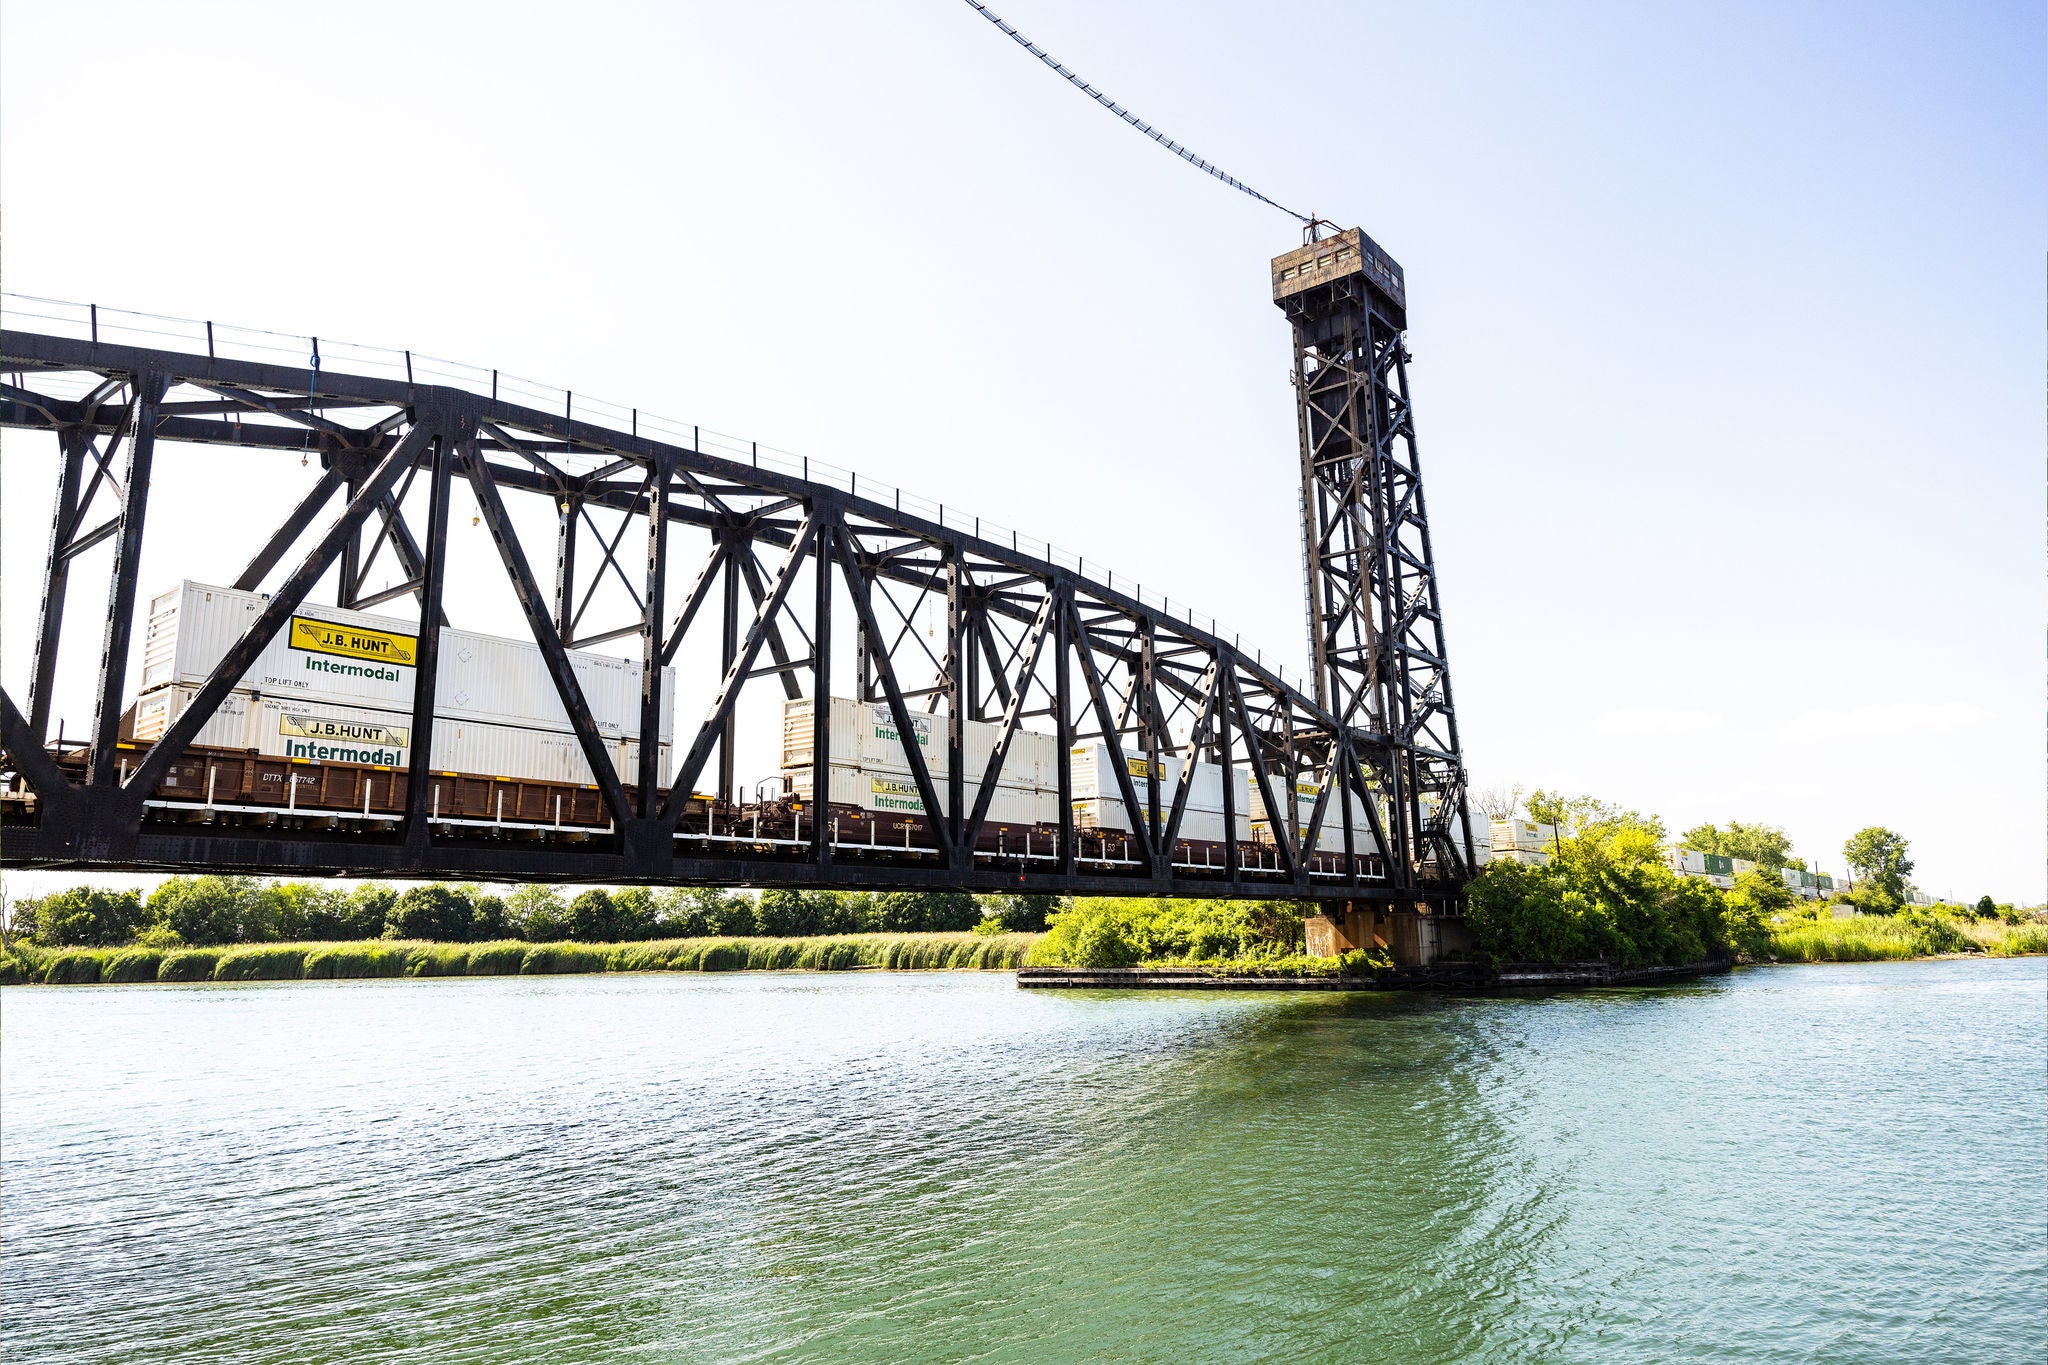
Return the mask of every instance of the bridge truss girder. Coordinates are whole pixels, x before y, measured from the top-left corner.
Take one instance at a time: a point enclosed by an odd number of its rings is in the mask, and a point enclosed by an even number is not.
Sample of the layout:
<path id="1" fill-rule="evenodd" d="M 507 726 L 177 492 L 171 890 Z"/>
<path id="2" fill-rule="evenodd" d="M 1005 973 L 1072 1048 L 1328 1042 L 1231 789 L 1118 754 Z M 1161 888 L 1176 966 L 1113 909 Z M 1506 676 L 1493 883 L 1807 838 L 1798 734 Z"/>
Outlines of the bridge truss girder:
<path id="1" fill-rule="evenodd" d="M 1414 901 L 1423 892 L 1383 824 L 1385 776 L 1372 761 L 1389 737 L 1338 718 L 1229 641 L 1049 560 L 827 483 L 458 389 L 12 331 L 0 333 L 0 425 L 54 433 L 61 463 L 27 710 L 0 689 L 0 751 L 38 795 L 36 822 L 6 828 L 5 864 L 454 877 Z M 145 819 L 156 783 L 310 591 L 332 577 L 338 604 L 363 609 L 408 599 L 420 613 L 408 809 L 392 831 L 228 828 Z M 450 503 L 465 489 L 599 785 L 610 829 L 586 844 L 513 843 L 448 832 L 425 807 L 441 628 L 449 615 Z M 274 585 L 267 605 L 163 738 L 142 754 L 117 742 L 153 457 L 168 442 L 245 450 L 253 468 L 318 456 L 319 475 L 292 511 L 262 539 L 234 586 Z M 749 686 L 817 700 L 812 791 L 827 792 L 835 640 L 851 639 L 855 695 L 886 707 L 903 734 L 917 713 L 944 723 L 949 763 L 937 780 L 914 744 L 905 749 L 929 821 L 927 858 L 915 865 L 876 866 L 836 854 L 824 822 L 813 821 L 800 856 L 723 850 L 682 826 L 683 809 L 702 781 L 732 800 L 735 712 Z M 47 727 L 69 570 L 81 554 L 114 546 L 85 780 L 74 783 L 49 755 Z M 1027 720 L 1057 737 L 1060 820 L 1057 860 L 1039 869 L 991 862 L 975 848 L 1008 746 Z M 1234 839 L 1217 868 L 1174 864 L 1195 759 L 1249 767 L 1266 809 L 1286 812 L 1266 866 L 1249 866 Z M 1113 764 L 1131 830 L 1128 872 L 1089 858 L 1073 816 L 1071 747 L 1107 735 L 1151 759 L 1181 755 L 1183 780 L 1142 800 L 1128 770 Z M 616 775 L 566 651 L 636 638 L 644 666 L 638 768 L 629 784 Z M 659 666 L 685 658 L 716 663 L 715 701 L 693 729 L 679 717 L 674 771 L 659 770 Z M 1348 853 L 1379 858 L 1380 877 L 1347 855 L 1342 873 L 1311 875 L 1312 849 L 1335 819 Z M 962 724 L 971 718 L 1004 727 L 984 772 L 966 772 Z M 552 503 L 553 544 L 520 529 L 510 498 Z M 1318 784 L 1310 819 L 1296 818 L 1295 782 Z M 913 625 L 922 609 L 944 621 L 928 641 Z M 1238 782 L 1224 782 L 1225 829 L 1234 822 Z M 373 590 L 383 563 L 397 580 Z"/>

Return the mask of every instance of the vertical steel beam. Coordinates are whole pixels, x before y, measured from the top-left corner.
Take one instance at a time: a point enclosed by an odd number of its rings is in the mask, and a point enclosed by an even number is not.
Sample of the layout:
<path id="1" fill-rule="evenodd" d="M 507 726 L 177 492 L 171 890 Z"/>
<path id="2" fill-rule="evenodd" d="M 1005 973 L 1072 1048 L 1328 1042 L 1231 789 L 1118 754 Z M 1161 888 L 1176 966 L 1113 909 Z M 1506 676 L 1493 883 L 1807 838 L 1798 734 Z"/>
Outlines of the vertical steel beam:
<path id="1" fill-rule="evenodd" d="M 39 749 L 47 735 L 54 675 L 61 635 L 71 555 L 67 553 L 79 516 L 78 502 L 88 431 L 79 427 L 66 427 L 59 432 L 61 466 L 49 539 L 36 643 L 32 662 L 27 723 Z"/>
<path id="2" fill-rule="evenodd" d="M 109 583 L 108 604 L 96 697 L 88 780 L 94 786 L 114 786 L 120 781 L 117 741 L 132 633 L 134 605 L 152 468 L 158 407 L 168 384 L 162 376 L 146 373 L 135 376 L 135 395 L 128 434 L 129 454 L 119 536 Z"/>
<path id="3" fill-rule="evenodd" d="M 643 651 L 637 780 L 638 815 L 643 819 L 653 819 L 661 808 L 657 790 L 663 777 L 659 757 L 659 731 L 663 677 L 662 658 L 668 538 L 667 496 L 674 462 L 665 455 L 655 455 L 650 472 L 646 581 L 643 608 Z"/>
<path id="4" fill-rule="evenodd" d="M 1236 832 L 1236 784 L 1231 709 L 1227 702 L 1227 690 L 1235 684 L 1236 658 L 1229 646 L 1218 643 L 1216 664 L 1216 685 L 1219 691 L 1216 715 L 1223 784 L 1224 835 L 1225 849 L 1224 863 L 1227 880 L 1234 890 L 1240 880 L 1242 852 Z"/>
<path id="5" fill-rule="evenodd" d="M 363 574 L 366 566 L 362 563 L 362 548 L 361 533 L 359 529 L 350 534 L 343 547 L 339 562 L 338 577 L 337 605 L 344 609 L 354 609 L 358 602 Z M 352 503 L 360 490 L 360 480 L 350 476 L 346 482 L 345 500 Z"/>
<path id="6" fill-rule="evenodd" d="M 422 855 L 431 842 L 429 793 L 433 768 L 432 755 L 438 687 L 438 662 L 442 623 L 452 474 L 459 438 L 462 458 L 467 464 L 482 459 L 475 440 L 473 420 L 465 415 L 456 431 L 443 431 L 433 441 L 428 525 L 422 588 L 419 597 L 421 613 L 417 644 L 409 755 L 405 835 L 407 845 Z"/>
<path id="7" fill-rule="evenodd" d="M 837 508 L 823 508 L 815 499 L 811 509 L 817 537 L 813 558 L 814 594 L 813 653 L 814 657 L 811 850 L 813 861 L 821 872 L 831 867 L 833 856 L 829 815 L 831 764 L 831 678 L 834 557 L 840 534 L 841 518 Z"/>
<path id="8" fill-rule="evenodd" d="M 579 495 L 565 492 L 557 495 L 557 556 L 555 568 L 553 610 L 557 633 L 565 640 L 573 638 L 575 621 L 574 588 L 578 523 L 582 513 L 582 500 Z"/>
<path id="9" fill-rule="evenodd" d="M 1138 670 L 1134 682 L 1148 775 L 1148 787 L 1145 818 L 1148 837 L 1157 848 L 1165 831 L 1161 820 L 1160 797 L 1164 778 L 1158 739 L 1159 717 L 1156 687 L 1157 663 L 1153 626 L 1150 618 L 1138 621 L 1139 647 Z M 1165 861 L 1170 865 L 1170 848 Z"/>
<path id="10" fill-rule="evenodd" d="M 946 786 L 946 808 L 944 816 L 956 867 L 963 870 L 971 866 L 972 852 L 959 847 L 965 814 L 965 709 L 968 694 L 965 689 L 967 641 L 964 631 L 961 549 L 950 545 L 945 552 L 947 647 L 942 685 L 948 709 L 946 743 L 949 768 Z"/>
<path id="11" fill-rule="evenodd" d="M 724 529 L 730 548 L 723 574 L 721 653 L 721 676 L 728 674 L 739 651 L 739 597 L 740 587 L 738 554 L 750 552 L 736 540 L 737 531 L 729 527 Z M 728 709 L 721 734 L 716 795 L 720 801 L 731 802 L 734 798 L 737 728 L 736 707 Z"/>
<path id="12" fill-rule="evenodd" d="M 1071 691 L 1070 658 L 1073 642 L 1070 625 L 1072 602 L 1070 590 L 1055 580 L 1047 583 L 1047 593 L 1055 599 L 1054 627 L 1056 648 L 1054 701 L 1057 751 L 1058 845 L 1059 870 L 1062 876 L 1073 877 L 1076 869 L 1076 844 L 1073 811 L 1072 751 L 1074 740 Z"/>

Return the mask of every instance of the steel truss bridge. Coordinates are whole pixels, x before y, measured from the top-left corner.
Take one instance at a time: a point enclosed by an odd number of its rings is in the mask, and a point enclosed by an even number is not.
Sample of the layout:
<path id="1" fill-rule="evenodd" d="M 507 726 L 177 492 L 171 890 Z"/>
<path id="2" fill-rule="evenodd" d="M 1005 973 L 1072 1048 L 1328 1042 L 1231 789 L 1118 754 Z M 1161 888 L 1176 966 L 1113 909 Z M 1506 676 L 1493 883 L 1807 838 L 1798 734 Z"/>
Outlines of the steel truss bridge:
<path id="1" fill-rule="evenodd" d="M 249 871 L 485 879 L 1299 898 L 1456 908 L 1473 858 L 1408 396 L 1399 279 L 1356 232 L 1321 238 L 1275 262 L 1276 298 L 1294 324 L 1310 642 L 1316 675 L 1304 689 L 1189 614 L 1023 542 L 844 477 L 818 477 L 691 432 L 500 393 L 496 375 L 426 376 L 314 355 L 311 363 L 206 343 L 164 348 L 99 324 L 0 330 L 0 426 L 53 433 L 59 467 L 26 702 L 0 693 L 0 740 L 13 793 L 0 847 L 6 866 Z M 270 641 L 324 581 L 344 609 L 409 599 L 420 613 L 410 755 L 401 807 L 378 819 L 272 809 L 267 819 L 221 822 L 163 801 L 165 778 Z M 595 778 L 603 825 L 573 838 L 450 817 L 436 806 L 430 765 L 441 629 L 463 606 L 448 592 L 451 506 L 460 491 L 488 538 Z M 245 480 L 314 480 L 280 525 L 254 528 L 237 589 L 269 591 L 267 605 L 154 744 L 125 743 L 121 729 L 154 462 L 172 442 L 224 447 L 246 462 Z M 924 820 L 908 847 L 862 847 L 822 818 L 764 827 L 735 784 L 736 707 L 761 688 L 777 699 L 850 695 L 885 707 L 903 735 L 919 714 L 944 731 L 944 770 L 905 746 Z M 996 775 L 1021 728 L 1050 733 L 1058 749 L 1058 836 L 1019 852 L 984 837 Z M 1235 841 L 1195 862 L 1180 835 L 1196 760 L 1249 767 L 1264 810 L 1288 813 L 1262 847 Z M 566 651 L 626 639 L 644 662 L 638 771 L 620 778 Z M 1112 763 L 1131 834 L 1106 838 L 1075 826 L 1070 749 L 1094 736 L 1159 759 L 1180 757 L 1180 782 L 1140 784 Z M 672 769 L 664 772 L 657 734 L 661 665 L 695 659 L 718 678 L 707 712 L 677 718 Z M 64 747 L 49 735 L 57 657 L 64 649 L 95 651 L 90 732 Z M 100 547 L 111 560 L 97 639 L 66 639 L 66 587 L 81 556 Z M 967 771 L 962 720 L 1001 726 L 985 771 Z M 829 792 L 831 725 L 812 726 L 812 792 Z M 553 536 L 536 537 L 520 500 L 545 499 Z M 1239 783 L 1224 781 L 1225 831 L 1234 828 Z M 921 606 L 944 624 L 929 640 L 912 627 Z"/>

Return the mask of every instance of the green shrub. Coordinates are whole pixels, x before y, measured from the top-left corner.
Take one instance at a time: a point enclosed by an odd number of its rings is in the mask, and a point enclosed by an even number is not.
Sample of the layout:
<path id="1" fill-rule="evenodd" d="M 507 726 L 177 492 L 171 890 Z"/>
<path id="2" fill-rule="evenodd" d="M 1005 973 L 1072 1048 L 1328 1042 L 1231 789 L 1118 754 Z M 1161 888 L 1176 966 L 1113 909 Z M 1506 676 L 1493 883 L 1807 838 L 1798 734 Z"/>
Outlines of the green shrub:
<path id="1" fill-rule="evenodd" d="M 469 949 L 466 970 L 469 975 L 515 975 L 520 973 L 521 965 L 528 950 L 527 944 L 515 941 L 500 941 L 474 945 Z"/>
<path id="2" fill-rule="evenodd" d="M 405 945 L 407 959 L 403 975 L 418 977 L 458 976 L 469 974 L 470 948 L 462 944 L 416 943 Z"/>
<path id="3" fill-rule="evenodd" d="M 89 950 L 66 950 L 51 954 L 44 966 L 42 980 L 47 984 L 97 984 L 102 978 L 102 959 L 100 954 Z"/>
<path id="4" fill-rule="evenodd" d="M 160 979 L 160 969 L 165 954 L 161 949 L 137 946 L 117 951 L 102 966 L 102 980 L 112 983 L 154 982 Z"/>
<path id="5" fill-rule="evenodd" d="M 0 983 L 21 984 L 41 981 L 47 953 L 32 943 L 21 939 L 17 939 L 0 951 Z"/>
<path id="6" fill-rule="evenodd" d="M 158 980 L 165 982 L 195 982 L 211 980 L 217 963 L 222 954 L 218 949 L 193 948 L 172 951 L 165 954 L 158 971 Z"/>
<path id="7" fill-rule="evenodd" d="M 2048 953 L 2048 923 L 2035 922 L 2014 926 L 2008 929 L 2002 937 L 1988 949 L 1991 954 L 2002 956 L 2016 956 Z"/>
<path id="8" fill-rule="evenodd" d="M 522 956 L 520 974 L 559 974 L 601 972 L 606 969 L 607 954 L 604 948 L 575 942 L 532 945 Z"/>
<path id="9" fill-rule="evenodd" d="M 1921 955 L 1920 940 L 1915 927 L 1892 916 L 1858 916 L 1854 918 L 1792 921 L 1773 930 L 1771 954 L 1783 962 L 1825 962 L 1907 960 Z"/>
<path id="10" fill-rule="evenodd" d="M 407 945 L 376 941 L 339 944 L 315 949 L 306 955 L 302 972 L 307 979 L 353 979 L 398 977 L 404 975 L 410 956 Z"/>
<path id="11" fill-rule="evenodd" d="M 1048 931 L 1029 951 L 1032 964 L 1086 967 L 1123 967 L 1143 962 L 1194 964 L 1268 961 L 1298 953 L 1303 943 L 1302 909 L 1290 902 L 1152 899 L 1092 897 L 1077 899 L 1048 917 Z"/>
<path id="12" fill-rule="evenodd" d="M 252 945 L 225 950 L 220 956 L 213 971 L 213 979 L 220 981 L 259 981 L 298 980 L 304 977 L 308 949 L 303 945 Z"/>

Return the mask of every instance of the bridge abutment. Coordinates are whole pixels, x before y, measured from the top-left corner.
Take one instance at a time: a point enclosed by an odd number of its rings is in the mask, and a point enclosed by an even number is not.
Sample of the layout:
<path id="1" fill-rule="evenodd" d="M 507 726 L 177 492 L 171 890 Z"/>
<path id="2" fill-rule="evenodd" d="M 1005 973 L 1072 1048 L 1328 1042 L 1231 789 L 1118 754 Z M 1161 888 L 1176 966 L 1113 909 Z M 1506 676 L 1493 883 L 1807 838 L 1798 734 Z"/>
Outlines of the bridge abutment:
<path id="1" fill-rule="evenodd" d="M 1306 952 L 1313 957 L 1335 957 L 1354 950 L 1387 954 L 1396 966 L 1426 966 L 1445 959 L 1468 957 L 1473 947 L 1469 928 L 1463 916 L 1447 916 L 1426 907 L 1382 905 L 1357 902 L 1324 902 L 1320 913 L 1306 918 Z"/>

